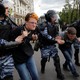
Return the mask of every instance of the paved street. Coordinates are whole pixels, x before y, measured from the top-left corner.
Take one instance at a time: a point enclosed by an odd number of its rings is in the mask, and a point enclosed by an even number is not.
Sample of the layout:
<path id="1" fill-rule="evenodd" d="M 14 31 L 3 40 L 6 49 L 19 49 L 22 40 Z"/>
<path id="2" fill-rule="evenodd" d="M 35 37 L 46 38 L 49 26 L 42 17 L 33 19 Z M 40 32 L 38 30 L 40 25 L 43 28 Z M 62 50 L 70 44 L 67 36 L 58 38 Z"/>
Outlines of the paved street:
<path id="1" fill-rule="evenodd" d="M 40 80 L 59 80 L 56 78 L 56 74 L 55 69 L 53 64 L 53 60 L 51 59 L 50 58 L 50 62 L 47 62 L 46 67 L 46 69 L 45 74 L 41 74 L 40 71 L 40 59 L 41 59 L 40 55 L 40 51 L 37 52 L 36 51 L 34 55 L 38 69 L 40 77 Z M 71 72 L 65 71 L 64 72 L 62 68 L 62 70 L 65 77 L 65 80 L 80 80 L 80 77 L 78 78 L 77 79 L 72 76 Z M 63 62 L 64 64 L 64 58 L 60 51 L 59 52 L 60 58 L 61 62 L 60 60 L 61 64 L 61 69 L 62 67 Z M 19 80 L 19 77 L 15 69 L 14 71 L 14 80 Z M 80 67 L 78 67 L 76 66 L 78 73 L 80 73 Z"/>

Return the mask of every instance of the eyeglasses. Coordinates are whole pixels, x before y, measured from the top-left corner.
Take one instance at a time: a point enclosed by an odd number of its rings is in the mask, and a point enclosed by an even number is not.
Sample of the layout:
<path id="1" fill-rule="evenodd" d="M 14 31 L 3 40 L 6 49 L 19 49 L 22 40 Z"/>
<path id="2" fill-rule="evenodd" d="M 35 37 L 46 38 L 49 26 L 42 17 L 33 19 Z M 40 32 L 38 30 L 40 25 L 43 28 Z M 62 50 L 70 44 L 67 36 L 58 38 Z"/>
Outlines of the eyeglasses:
<path id="1" fill-rule="evenodd" d="M 37 25 L 37 23 L 35 22 L 30 22 L 28 23 Z"/>

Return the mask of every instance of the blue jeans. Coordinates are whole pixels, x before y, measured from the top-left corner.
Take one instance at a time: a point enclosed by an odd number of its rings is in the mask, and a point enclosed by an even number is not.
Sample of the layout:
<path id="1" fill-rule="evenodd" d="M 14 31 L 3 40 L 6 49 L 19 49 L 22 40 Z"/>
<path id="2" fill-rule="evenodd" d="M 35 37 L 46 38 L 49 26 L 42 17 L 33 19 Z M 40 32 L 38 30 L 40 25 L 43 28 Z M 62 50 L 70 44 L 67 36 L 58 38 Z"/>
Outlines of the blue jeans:
<path id="1" fill-rule="evenodd" d="M 16 68 L 20 76 L 21 80 L 39 80 L 39 77 L 37 69 L 33 56 L 32 56 L 28 58 L 25 63 L 21 64 L 19 64 L 15 65 Z"/>
<path id="2" fill-rule="evenodd" d="M 66 60 L 65 64 L 66 62 L 66 65 L 68 65 L 73 75 L 76 71 L 76 69 L 74 64 L 72 60 L 73 52 L 72 53 L 72 48 L 67 48 L 69 49 L 61 50 Z"/>

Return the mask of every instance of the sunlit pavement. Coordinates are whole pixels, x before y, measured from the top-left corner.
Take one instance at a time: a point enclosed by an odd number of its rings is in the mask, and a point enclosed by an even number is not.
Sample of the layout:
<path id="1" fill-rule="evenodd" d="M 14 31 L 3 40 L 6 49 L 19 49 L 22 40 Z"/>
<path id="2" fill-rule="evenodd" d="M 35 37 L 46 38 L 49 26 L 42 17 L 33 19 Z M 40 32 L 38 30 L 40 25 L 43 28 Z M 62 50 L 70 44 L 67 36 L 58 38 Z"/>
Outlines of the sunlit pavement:
<path id="1" fill-rule="evenodd" d="M 36 52 L 35 51 L 34 57 L 36 61 L 36 63 L 40 77 L 40 80 L 58 80 L 56 77 L 55 67 L 54 66 L 53 61 L 54 60 L 50 59 L 50 62 L 47 62 L 46 67 L 45 74 L 41 74 L 40 69 L 40 62 L 41 56 L 40 55 L 40 51 Z M 63 71 L 62 66 L 62 65 L 64 62 L 64 58 L 60 51 L 59 52 L 60 60 L 61 64 L 61 68 L 63 73 L 65 77 L 65 80 L 80 80 L 80 77 L 76 78 L 72 76 L 71 72 L 67 71 Z M 20 79 L 16 70 L 14 70 L 14 80 L 19 80 Z M 76 66 L 78 72 L 80 75 L 80 67 L 78 67 Z"/>

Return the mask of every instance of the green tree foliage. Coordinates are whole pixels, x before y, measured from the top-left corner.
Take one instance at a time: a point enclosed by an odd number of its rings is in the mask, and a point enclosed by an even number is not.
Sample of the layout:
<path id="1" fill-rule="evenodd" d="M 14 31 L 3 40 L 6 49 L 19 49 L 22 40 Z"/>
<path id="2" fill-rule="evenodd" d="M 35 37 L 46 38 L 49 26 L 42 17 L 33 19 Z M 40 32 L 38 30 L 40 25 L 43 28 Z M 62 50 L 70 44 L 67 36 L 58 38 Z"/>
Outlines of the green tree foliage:
<path id="1" fill-rule="evenodd" d="M 70 4 L 71 0 L 65 0 L 65 4 L 64 7 L 60 13 L 59 11 L 59 15 L 61 19 L 63 22 L 67 22 L 69 24 L 75 21 L 76 20 L 80 19 L 80 1 L 78 0 L 73 0 L 72 4 L 71 2 Z"/>

